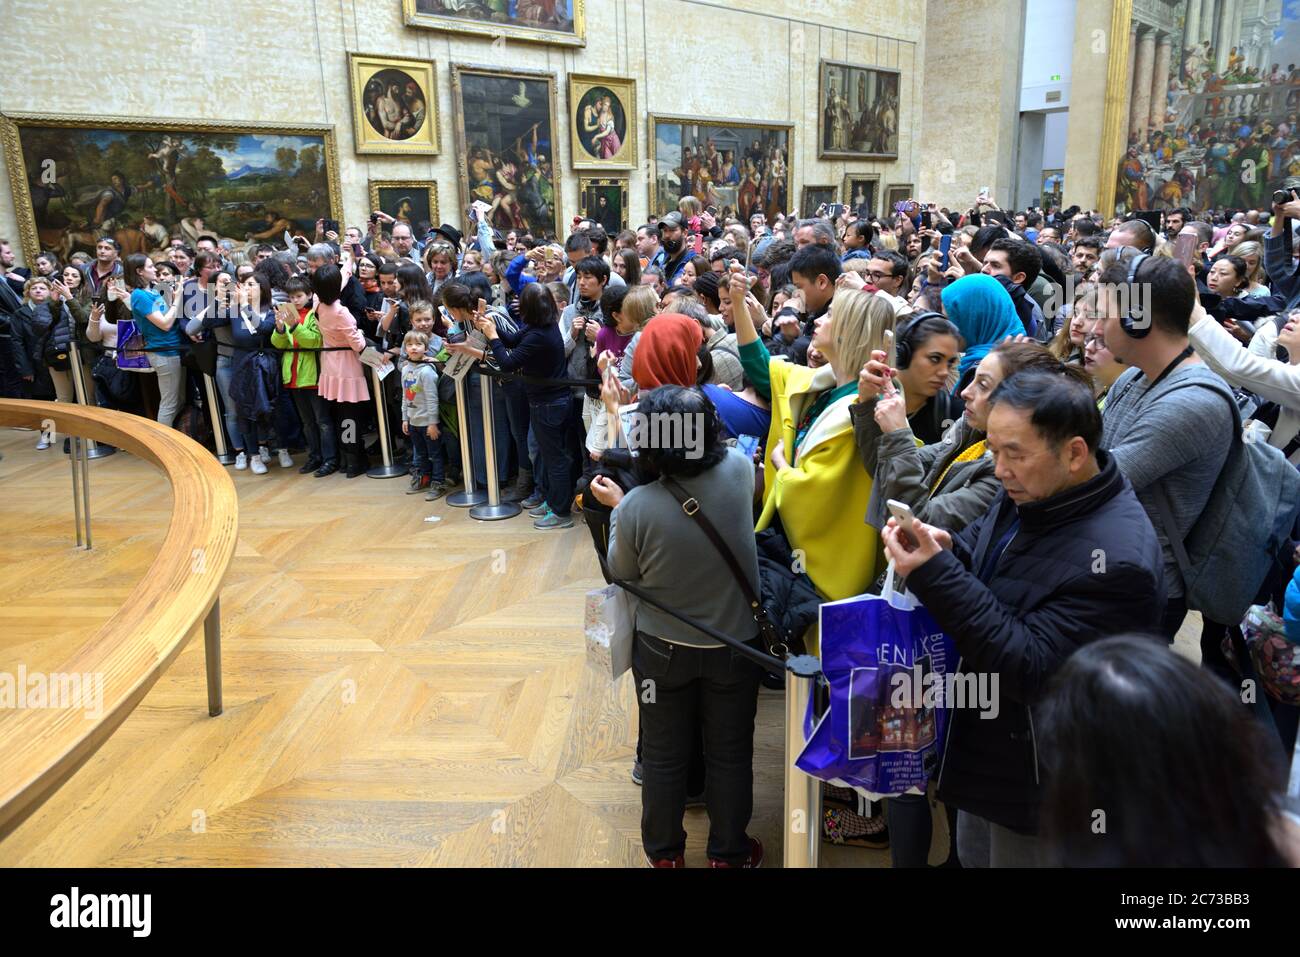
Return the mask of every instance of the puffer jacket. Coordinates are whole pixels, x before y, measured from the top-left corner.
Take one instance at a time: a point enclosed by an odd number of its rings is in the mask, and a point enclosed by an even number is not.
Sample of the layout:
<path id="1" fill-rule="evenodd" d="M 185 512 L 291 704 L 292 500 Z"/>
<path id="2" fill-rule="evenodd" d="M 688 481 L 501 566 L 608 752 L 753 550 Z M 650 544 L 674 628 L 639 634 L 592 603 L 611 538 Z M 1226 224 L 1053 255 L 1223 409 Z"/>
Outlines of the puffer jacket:
<path id="1" fill-rule="evenodd" d="M 970 704 L 954 710 L 937 779 L 941 801 L 1022 833 L 1036 833 L 1041 796 L 1040 761 L 1031 710 L 1064 660 L 1085 643 L 1126 632 L 1156 633 L 1164 613 L 1165 599 L 1162 550 L 1146 511 L 1111 455 L 1098 451 L 1099 475 L 1049 499 L 1018 506 L 1002 492 L 985 515 L 953 537 L 952 545 L 913 571 L 906 583 L 957 647 L 961 673 L 974 673 L 985 689 L 997 692 L 988 712 Z"/>
<path id="2" fill-rule="evenodd" d="M 954 462 L 959 454 L 985 438 L 984 434 L 974 429 L 962 415 L 951 425 L 939 443 L 918 446 L 910 427 L 882 434 L 874 418 L 875 399 L 856 403 L 850 408 L 857 446 L 865 468 L 874 480 L 865 520 L 875 528 L 883 528 L 889 516 L 885 502 L 892 499 L 908 504 L 916 519 L 957 533 L 984 514 L 1002 488 L 994 474 L 994 463 L 988 451 L 972 461 Z"/>

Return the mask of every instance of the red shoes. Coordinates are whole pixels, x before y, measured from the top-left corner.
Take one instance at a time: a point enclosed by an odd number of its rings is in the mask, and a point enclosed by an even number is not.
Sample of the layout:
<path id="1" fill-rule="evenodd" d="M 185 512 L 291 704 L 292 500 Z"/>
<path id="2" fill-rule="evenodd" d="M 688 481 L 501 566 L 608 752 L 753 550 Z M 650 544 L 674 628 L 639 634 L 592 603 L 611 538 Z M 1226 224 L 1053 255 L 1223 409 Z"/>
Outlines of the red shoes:
<path id="1" fill-rule="evenodd" d="M 733 864 L 709 857 L 709 868 L 757 868 L 761 867 L 764 855 L 762 843 L 757 839 L 750 837 L 750 852 L 746 860 L 739 864 Z"/>

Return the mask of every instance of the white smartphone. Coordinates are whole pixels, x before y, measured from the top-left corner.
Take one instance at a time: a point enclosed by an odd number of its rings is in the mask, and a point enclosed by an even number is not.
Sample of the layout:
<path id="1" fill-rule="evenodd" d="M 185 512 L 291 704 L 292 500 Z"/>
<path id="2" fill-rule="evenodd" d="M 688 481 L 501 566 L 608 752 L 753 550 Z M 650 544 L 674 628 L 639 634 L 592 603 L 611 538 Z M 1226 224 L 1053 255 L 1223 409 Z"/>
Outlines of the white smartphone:
<path id="1" fill-rule="evenodd" d="M 897 500 L 889 499 L 886 504 L 889 511 L 907 536 L 911 543 L 915 544 L 919 542 L 914 530 L 912 509 L 907 504 Z"/>
<path id="2" fill-rule="evenodd" d="M 884 331 L 884 338 L 886 346 L 887 358 L 887 364 L 891 369 L 896 368 L 897 362 L 897 357 L 895 336 L 893 331 L 888 329 Z"/>

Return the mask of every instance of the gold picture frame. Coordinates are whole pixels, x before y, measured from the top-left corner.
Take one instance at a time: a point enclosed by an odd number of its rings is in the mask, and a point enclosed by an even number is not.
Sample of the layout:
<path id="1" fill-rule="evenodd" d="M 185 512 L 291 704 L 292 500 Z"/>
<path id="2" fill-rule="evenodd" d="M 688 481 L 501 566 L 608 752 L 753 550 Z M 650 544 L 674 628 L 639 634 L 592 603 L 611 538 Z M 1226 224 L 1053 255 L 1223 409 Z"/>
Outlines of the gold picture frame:
<path id="1" fill-rule="evenodd" d="M 436 61 L 348 52 L 348 63 L 355 150 L 356 154 L 405 155 L 437 155 L 441 152 L 436 77 Z M 401 139 L 384 134 L 381 128 L 388 126 L 387 112 L 377 104 L 369 106 L 366 101 L 374 97 L 373 85 L 384 91 L 382 99 L 391 101 L 388 111 L 394 116 Z M 414 100 L 400 91 L 395 101 L 385 89 L 392 82 L 409 90 L 410 84 L 416 84 L 423 99 L 423 115 L 412 114 Z"/>
<path id="2" fill-rule="evenodd" d="M 836 202 L 838 187 L 834 185 L 811 185 L 805 184 L 802 188 L 802 199 L 800 207 L 800 218 L 812 218 L 816 216 L 816 210 L 823 204 L 831 204 Z"/>
<path id="3" fill-rule="evenodd" d="M 286 218 L 297 212 L 299 231 L 309 234 L 317 218 L 328 209 L 331 218 L 343 221 L 342 194 L 334 126 L 200 121 L 169 118 L 14 112 L 0 115 L 0 138 L 3 142 L 22 247 L 27 261 L 32 263 L 42 249 L 56 250 L 62 261 L 79 248 L 93 253 L 95 239 L 103 226 L 83 231 L 73 226 L 93 219 L 100 209 L 121 199 L 121 211 L 109 219 L 124 253 L 151 251 L 143 220 L 147 215 L 169 230 L 187 218 L 194 227 L 194 208 L 202 211 L 203 230 L 244 242 L 241 232 L 227 228 L 244 217 L 277 211 Z M 198 143 L 221 162 L 243 162 L 219 178 L 183 177 L 185 157 L 206 134 L 210 140 Z M 84 168 L 91 166 L 89 144 L 98 152 L 116 148 L 120 155 L 112 158 L 128 181 L 116 200 L 109 194 L 116 186 Z M 163 221 L 178 196 L 189 214 L 171 223 Z M 294 178 L 293 190 L 265 182 L 277 176 Z M 166 134 L 180 143 L 173 154 L 162 155 L 168 146 Z M 295 151 L 281 139 L 298 138 L 303 148 Z M 276 138 L 275 150 L 259 141 L 263 135 Z M 291 159 L 299 168 L 292 174 L 284 169 Z M 47 170 L 54 174 L 54 183 L 45 181 Z M 232 193 L 242 193 L 238 199 L 222 199 Z M 255 196 L 261 183 L 266 198 Z M 33 184 L 42 191 L 34 202 Z M 267 241 L 280 244 L 278 234 Z M 133 170 L 121 158 L 133 160 Z M 279 162 L 279 171 L 266 165 Z"/>
<path id="4" fill-rule="evenodd" d="M 866 201 L 872 215 L 888 215 L 888 209 L 882 213 L 879 206 L 882 194 L 881 175 L 876 173 L 854 172 L 846 172 L 841 188 L 841 201 L 855 211 L 860 204 L 856 201 L 855 184 L 867 183 L 871 185 L 870 196 Z"/>
<path id="5" fill-rule="evenodd" d="M 579 74 L 568 74 L 568 98 L 571 164 L 575 170 L 592 169 L 637 169 L 636 127 L 638 116 L 636 106 L 635 79 Z M 582 116 L 596 107 L 594 101 L 601 97 L 602 92 L 612 97 L 612 134 L 619 144 L 619 149 L 607 156 L 608 134 L 602 138 L 597 130 L 588 129 L 591 123 L 584 123 Z M 592 122 L 600 122 L 597 116 L 591 116 Z"/>
<path id="6" fill-rule="evenodd" d="M 886 67 L 821 59 L 818 70 L 818 157 L 822 159 L 897 159 L 899 155 L 899 140 L 901 128 L 901 71 Z M 857 101 L 858 95 L 865 95 L 867 74 L 875 74 L 874 83 L 879 91 L 871 106 L 877 106 L 882 96 L 887 100 L 892 97 L 894 104 L 892 133 L 886 128 L 886 147 L 883 151 L 870 148 L 856 149 L 835 145 L 834 131 L 827 128 L 828 86 L 843 84 L 845 88 L 858 82 L 853 96 L 843 100 L 843 112 L 835 111 L 838 117 L 851 119 L 854 110 L 865 119 L 863 105 Z M 874 127 L 865 124 L 863 119 L 854 127 L 866 136 Z M 841 139 L 847 143 L 851 132 L 842 125 Z M 873 115 L 879 118 L 887 117 L 889 113 L 882 111 Z M 830 75 L 832 71 L 836 73 L 834 84 Z M 891 142 L 894 149 L 887 148 Z"/>
<path id="7" fill-rule="evenodd" d="M 445 32 L 471 35 L 488 38 L 502 44 L 510 39 L 530 43 L 580 47 L 585 47 L 585 0 L 572 0 L 572 30 L 553 29 L 446 15 L 419 8 L 428 4 L 428 0 L 402 0 L 404 21 L 408 26 Z"/>
<path id="8" fill-rule="evenodd" d="M 512 215 L 505 200 L 518 209 L 528 231 L 561 235 L 560 189 L 557 179 L 562 166 L 558 156 L 556 74 L 543 70 L 508 69 L 474 64 L 451 64 L 451 81 L 457 156 L 457 173 L 462 216 L 473 200 L 482 199 L 495 205 L 493 225 L 503 229 L 517 229 L 519 225 L 502 222 Z M 537 202 L 525 202 L 525 189 L 498 190 L 506 163 L 515 167 L 519 188 L 530 182 L 537 193 Z M 484 127 L 469 134 L 466 127 L 466 97 L 475 100 L 474 121 Z M 491 103 L 499 107 L 505 102 L 512 102 L 517 112 L 507 117 L 501 109 L 488 110 L 477 107 Z M 521 131 L 512 138 L 501 129 L 505 119 Z M 533 136 L 537 137 L 539 163 L 529 159 Z M 471 169 L 477 165 L 484 168 L 475 171 L 477 183 L 470 184 Z M 549 155 L 542 152 L 542 142 L 550 144 Z M 536 108 L 540 104 L 550 110 L 544 115 Z"/>
<path id="9" fill-rule="evenodd" d="M 889 184 L 884 187 L 884 199 L 883 214 L 887 215 L 891 214 L 897 202 L 902 202 L 913 198 L 914 184 Z"/>
<path id="10" fill-rule="evenodd" d="M 624 177 L 579 177 L 579 212 L 582 217 L 602 225 L 611 240 L 621 231 L 629 228 L 629 211 L 628 207 L 629 179 Z M 606 198 L 606 213 L 599 208 L 598 198 L 603 194 Z M 616 207 L 608 203 L 611 197 L 617 201 Z"/>
<path id="11" fill-rule="evenodd" d="M 426 221 L 436 228 L 441 222 L 438 201 L 438 183 L 431 180 L 370 180 L 368 186 L 371 211 L 379 210 L 393 216 L 400 221 L 405 220 L 413 227 L 422 221 Z M 411 207 L 407 216 L 400 215 L 402 199 L 408 199 Z"/>
<path id="12" fill-rule="evenodd" d="M 759 131 L 760 150 L 766 154 L 773 148 L 782 149 L 784 169 L 779 195 L 773 196 L 769 185 L 767 196 L 757 197 L 757 205 L 737 217 L 746 223 L 753 212 L 760 210 L 767 214 L 769 222 L 775 219 L 774 213 L 787 213 L 793 210 L 791 184 L 795 181 L 792 157 L 794 150 L 794 125 L 786 123 L 766 123 L 757 121 L 653 114 L 648 117 L 649 211 L 653 214 L 661 215 L 676 208 L 681 195 L 671 198 L 671 179 L 660 171 L 661 146 L 674 147 L 670 137 L 676 136 L 679 161 L 681 156 L 682 138 L 688 126 L 732 135 L 727 140 L 735 139 L 735 131 Z M 737 184 L 736 212 L 741 214 L 746 183 Z M 745 155 L 741 155 L 740 176 L 746 176 Z M 697 128 L 691 137 L 696 144 L 701 139 Z M 767 178 L 765 169 L 762 173 L 763 182 Z M 667 173 L 677 173 L 677 169 L 669 169 Z M 661 131 L 667 137 L 661 142 Z M 704 133 L 706 143 L 710 134 Z M 753 147 L 751 141 L 746 153 Z"/>

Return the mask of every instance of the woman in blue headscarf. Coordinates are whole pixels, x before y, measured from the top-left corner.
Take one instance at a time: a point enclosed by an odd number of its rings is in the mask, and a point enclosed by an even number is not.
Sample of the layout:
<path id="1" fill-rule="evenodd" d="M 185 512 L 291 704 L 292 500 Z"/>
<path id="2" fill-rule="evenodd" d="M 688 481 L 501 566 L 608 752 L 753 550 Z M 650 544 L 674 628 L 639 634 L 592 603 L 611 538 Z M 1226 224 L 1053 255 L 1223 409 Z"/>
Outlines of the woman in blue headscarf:
<path id="1" fill-rule="evenodd" d="M 957 326 L 966 344 L 959 363 L 959 377 L 955 392 L 960 393 L 974 376 L 976 367 L 994 346 L 1008 337 L 1024 334 L 1025 328 L 1018 316 L 1011 296 L 996 278 L 982 274 L 967 275 L 945 287 L 942 293 L 942 300 L 946 317 Z"/>

